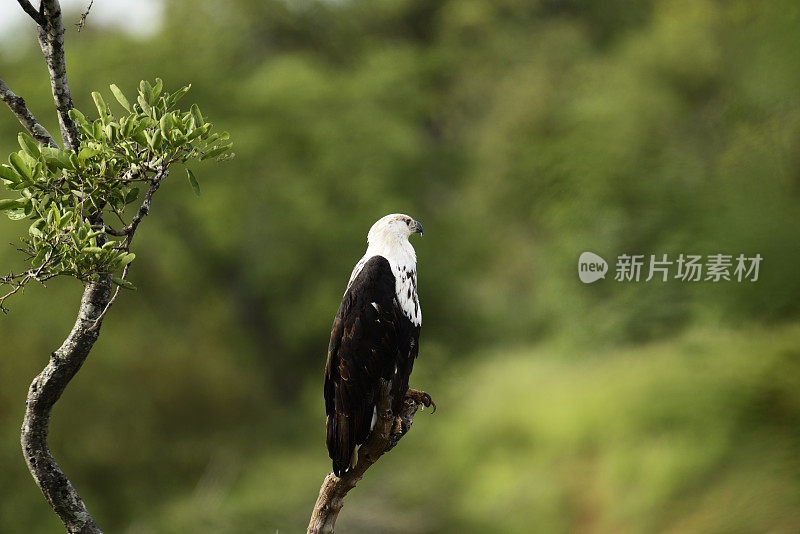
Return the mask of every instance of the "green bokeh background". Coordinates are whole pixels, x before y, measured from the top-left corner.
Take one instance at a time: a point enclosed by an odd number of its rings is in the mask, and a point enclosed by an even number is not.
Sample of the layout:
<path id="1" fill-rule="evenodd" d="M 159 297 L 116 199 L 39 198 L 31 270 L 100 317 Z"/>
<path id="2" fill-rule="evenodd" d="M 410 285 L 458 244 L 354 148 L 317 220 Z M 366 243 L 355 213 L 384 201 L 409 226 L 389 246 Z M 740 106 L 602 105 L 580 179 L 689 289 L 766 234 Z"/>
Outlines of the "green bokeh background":
<path id="1" fill-rule="evenodd" d="M 639 2 L 484 0 L 214 1 L 169 0 L 162 27 L 151 37 L 135 39 L 91 23 L 78 34 L 66 14 L 68 67 L 77 107 L 91 111 L 90 92 L 115 83 L 130 94 L 141 78 L 161 77 L 170 89 L 192 82 L 188 97 L 235 139 L 235 160 L 194 167 L 203 192 L 198 199 L 179 171 L 165 183 L 137 236 L 133 294 L 125 291 L 110 313 L 94 351 L 55 409 L 50 440 L 55 454 L 105 531 L 131 534 L 301 532 L 327 470 L 321 381 L 330 325 L 352 266 L 364 251 L 366 230 L 382 214 L 405 211 L 424 223 L 425 237 L 416 240 L 425 323 L 413 383 L 434 395 L 440 411 L 419 414 L 413 430 L 350 495 L 337 525 L 343 533 L 569 533 L 795 533 L 800 529 L 800 5 L 793 1 L 646 0 Z M 48 533 L 62 530 L 25 469 L 17 440 L 27 386 L 72 326 L 81 284 L 65 280 L 26 290 L 0 324 L 0 532 Z M 587 249 L 612 261 L 620 254 L 761 254 L 764 260 L 756 283 L 615 282 L 579 283 L 576 258 Z M 53 133 L 57 131 L 45 69 L 30 28 L 0 49 L 0 74 Z M 28 225 L 2 219 L 0 229 L 0 271 L 25 267 L 11 244 Z M 19 124 L 0 108 L 0 154 L 15 150 Z"/>

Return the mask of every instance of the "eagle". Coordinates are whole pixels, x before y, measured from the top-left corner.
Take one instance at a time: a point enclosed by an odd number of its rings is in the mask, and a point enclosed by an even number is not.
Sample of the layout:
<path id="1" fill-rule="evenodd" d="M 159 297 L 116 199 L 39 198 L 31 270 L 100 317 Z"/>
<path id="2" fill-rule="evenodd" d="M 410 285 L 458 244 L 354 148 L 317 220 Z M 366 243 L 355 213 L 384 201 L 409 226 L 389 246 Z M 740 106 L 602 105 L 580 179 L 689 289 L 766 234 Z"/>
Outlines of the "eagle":
<path id="1" fill-rule="evenodd" d="M 341 303 L 333 322 L 325 369 L 324 392 L 326 410 L 327 446 L 335 475 L 340 476 L 356 465 L 358 445 L 363 444 L 376 422 L 381 379 L 391 383 L 392 413 L 398 415 L 407 397 L 424 406 L 433 404 L 430 395 L 409 388 L 409 378 L 418 353 L 422 315 L 417 288 L 416 253 L 408 238 L 414 233 L 423 234 L 422 224 L 405 214 L 391 214 L 383 217 L 373 224 L 368 233 L 367 251 L 354 267 Z"/>

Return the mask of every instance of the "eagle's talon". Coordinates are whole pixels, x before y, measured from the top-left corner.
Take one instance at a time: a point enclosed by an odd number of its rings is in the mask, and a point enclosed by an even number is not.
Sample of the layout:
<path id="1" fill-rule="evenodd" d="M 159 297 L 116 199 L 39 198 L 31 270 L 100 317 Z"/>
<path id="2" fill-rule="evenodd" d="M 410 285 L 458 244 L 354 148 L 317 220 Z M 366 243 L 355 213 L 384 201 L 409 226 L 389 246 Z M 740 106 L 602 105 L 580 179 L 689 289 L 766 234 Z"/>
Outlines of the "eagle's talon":
<path id="1" fill-rule="evenodd" d="M 406 398 L 409 398 L 419 405 L 423 407 L 432 407 L 431 414 L 435 413 L 437 407 L 431 396 L 426 392 L 409 388 L 406 393 Z"/>

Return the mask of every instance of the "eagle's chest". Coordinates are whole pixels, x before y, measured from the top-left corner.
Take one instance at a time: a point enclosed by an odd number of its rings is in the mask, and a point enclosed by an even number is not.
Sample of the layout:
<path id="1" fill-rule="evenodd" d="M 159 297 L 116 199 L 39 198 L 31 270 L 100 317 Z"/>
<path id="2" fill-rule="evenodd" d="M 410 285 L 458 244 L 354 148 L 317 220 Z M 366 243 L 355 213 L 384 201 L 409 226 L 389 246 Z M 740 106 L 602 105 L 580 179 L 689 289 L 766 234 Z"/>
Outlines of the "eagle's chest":
<path id="1" fill-rule="evenodd" d="M 421 309 L 417 292 L 417 273 L 414 265 L 401 265 L 393 264 L 392 269 L 395 279 L 395 289 L 399 304 L 405 316 L 416 326 L 421 326 Z"/>

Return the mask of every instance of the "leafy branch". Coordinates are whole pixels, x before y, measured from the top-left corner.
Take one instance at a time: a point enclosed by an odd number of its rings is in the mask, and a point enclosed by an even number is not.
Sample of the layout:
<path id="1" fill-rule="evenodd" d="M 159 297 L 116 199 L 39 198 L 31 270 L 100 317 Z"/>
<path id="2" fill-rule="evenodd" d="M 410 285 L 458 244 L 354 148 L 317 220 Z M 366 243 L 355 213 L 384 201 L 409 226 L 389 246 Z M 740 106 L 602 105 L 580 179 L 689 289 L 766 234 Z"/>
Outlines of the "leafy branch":
<path id="1" fill-rule="evenodd" d="M 20 150 L 10 155 L 8 164 L 0 164 L 0 179 L 10 190 L 20 194 L 18 198 L 0 200 L 0 208 L 13 220 L 27 219 L 31 222 L 20 249 L 26 254 L 31 267 L 26 272 L 0 277 L 0 284 L 10 285 L 12 289 L 0 298 L 0 310 L 6 311 L 5 300 L 33 280 L 41 282 L 57 276 L 70 276 L 85 282 L 97 281 L 102 276 L 111 274 L 114 283 L 127 288 L 134 288 L 119 272 L 136 259 L 131 247 L 136 229 L 150 210 L 153 196 L 173 165 L 195 159 L 223 158 L 230 150 L 229 134 L 214 133 L 212 124 L 206 121 L 196 104 L 187 111 L 177 110 L 177 103 L 191 88 L 186 86 L 173 93 L 164 92 L 162 80 L 156 79 L 154 85 L 144 80 L 140 83 L 136 102 L 132 106 L 118 86 L 112 84 L 109 89 L 123 111 L 118 118 L 99 92 L 91 93 L 99 116 L 91 121 L 76 108 L 67 113 L 79 132 L 81 148 L 77 152 L 43 145 L 26 132 L 18 135 Z M 111 216 L 120 221 L 122 226 L 102 223 Z M 126 223 L 130 207 L 141 198 L 141 202 Z M 198 188 L 193 172 L 187 170 L 192 187 Z"/>

